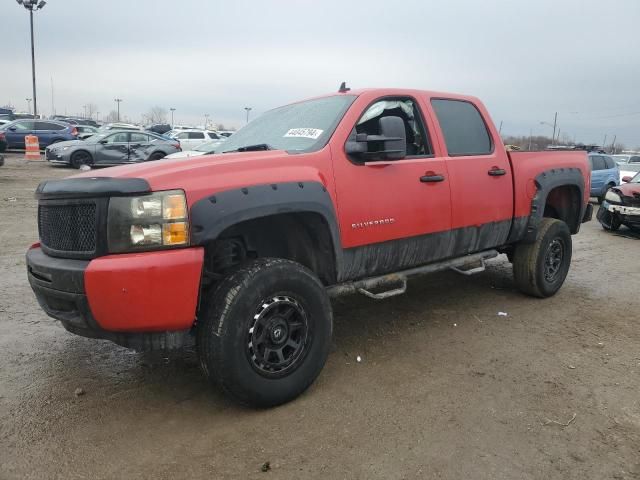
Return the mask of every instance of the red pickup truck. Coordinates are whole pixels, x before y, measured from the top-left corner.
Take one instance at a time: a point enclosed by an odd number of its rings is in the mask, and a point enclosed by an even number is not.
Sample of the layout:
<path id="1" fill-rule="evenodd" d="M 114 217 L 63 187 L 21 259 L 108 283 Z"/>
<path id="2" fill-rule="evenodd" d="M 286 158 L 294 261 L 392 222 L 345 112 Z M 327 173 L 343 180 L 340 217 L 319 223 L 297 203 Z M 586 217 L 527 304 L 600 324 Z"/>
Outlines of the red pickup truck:
<path id="1" fill-rule="evenodd" d="M 212 156 L 151 162 L 88 172 L 67 179 L 42 182 L 37 188 L 39 241 L 27 251 L 28 278 L 42 308 L 69 331 L 82 336 L 107 339 L 136 350 L 176 348 L 195 340 L 204 373 L 236 401 L 255 406 L 274 406 L 296 397 L 314 381 L 327 359 L 332 331 L 331 295 L 357 291 L 378 299 L 405 292 L 408 276 L 449 268 L 468 274 L 481 270 L 486 259 L 505 252 L 513 265 L 515 284 L 526 294 L 544 298 L 554 294 L 566 279 L 572 252 L 571 238 L 591 216 L 589 166 L 584 152 L 507 152 L 483 104 L 474 97 L 406 89 L 372 89 L 356 91 L 342 88 L 336 93 L 270 110 L 230 137 Z"/>

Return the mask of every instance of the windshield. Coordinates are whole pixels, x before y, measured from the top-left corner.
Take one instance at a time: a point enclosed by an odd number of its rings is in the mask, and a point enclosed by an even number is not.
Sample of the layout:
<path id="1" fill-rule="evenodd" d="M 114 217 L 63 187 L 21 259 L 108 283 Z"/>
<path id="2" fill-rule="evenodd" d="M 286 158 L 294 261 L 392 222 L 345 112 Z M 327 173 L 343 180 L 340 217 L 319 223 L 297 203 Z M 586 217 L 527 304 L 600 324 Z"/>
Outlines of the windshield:
<path id="1" fill-rule="evenodd" d="M 215 152 L 222 153 L 234 151 L 240 148 L 254 145 L 265 144 L 271 149 L 294 151 L 314 151 L 323 147 L 327 142 L 344 114 L 356 97 L 351 95 L 338 95 L 307 101 L 280 107 L 265 113 L 248 124 L 230 137 Z"/>
<path id="2" fill-rule="evenodd" d="M 214 151 L 216 147 L 222 144 L 223 143 L 219 140 L 215 140 L 213 141 L 209 141 L 202 144 L 193 149 L 194 151 L 210 153 Z"/>
<path id="3" fill-rule="evenodd" d="M 620 166 L 620 171 L 625 172 L 640 172 L 640 163 L 636 164 L 624 164 Z"/>

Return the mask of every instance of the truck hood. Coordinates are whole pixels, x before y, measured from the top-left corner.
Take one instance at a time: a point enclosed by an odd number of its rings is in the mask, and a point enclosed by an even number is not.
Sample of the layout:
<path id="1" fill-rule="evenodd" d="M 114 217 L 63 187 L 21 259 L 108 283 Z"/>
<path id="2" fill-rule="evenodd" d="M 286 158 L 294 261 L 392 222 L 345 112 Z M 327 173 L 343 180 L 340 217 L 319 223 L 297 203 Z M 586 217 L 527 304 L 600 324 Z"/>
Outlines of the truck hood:
<path id="1" fill-rule="evenodd" d="M 328 184 L 314 165 L 320 152 L 305 154 L 290 154 L 282 150 L 261 151 L 219 154 L 165 160 L 113 167 L 103 170 L 92 170 L 74 176 L 71 178 L 136 178 L 146 180 L 153 191 L 180 189 L 185 191 L 189 204 L 215 192 L 246 187 L 253 185 L 294 181 L 318 181 L 325 185 Z"/>

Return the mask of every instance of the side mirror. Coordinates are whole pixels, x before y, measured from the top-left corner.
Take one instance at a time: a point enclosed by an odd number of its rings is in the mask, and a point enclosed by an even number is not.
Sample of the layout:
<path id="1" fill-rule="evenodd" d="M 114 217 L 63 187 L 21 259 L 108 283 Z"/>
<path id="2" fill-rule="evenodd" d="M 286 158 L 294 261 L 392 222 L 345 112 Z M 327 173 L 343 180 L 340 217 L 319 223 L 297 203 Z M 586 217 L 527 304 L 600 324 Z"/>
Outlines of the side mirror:
<path id="1" fill-rule="evenodd" d="M 8 128 L 10 131 L 15 131 L 18 129 L 14 126 L 12 126 Z"/>
<path id="2" fill-rule="evenodd" d="M 107 144 L 107 140 L 106 139 L 102 139 L 101 141 L 100 139 L 98 143 L 101 144 Z"/>
<path id="3" fill-rule="evenodd" d="M 622 178 L 622 182 L 627 183 L 631 182 L 632 178 L 631 176 L 625 176 Z"/>
<path id="4" fill-rule="evenodd" d="M 406 157 L 406 132 L 404 122 L 402 118 L 395 116 L 388 116 L 379 119 L 379 127 L 380 135 L 352 134 L 345 145 L 346 154 L 363 157 L 367 160 L 398 160 Z"/>

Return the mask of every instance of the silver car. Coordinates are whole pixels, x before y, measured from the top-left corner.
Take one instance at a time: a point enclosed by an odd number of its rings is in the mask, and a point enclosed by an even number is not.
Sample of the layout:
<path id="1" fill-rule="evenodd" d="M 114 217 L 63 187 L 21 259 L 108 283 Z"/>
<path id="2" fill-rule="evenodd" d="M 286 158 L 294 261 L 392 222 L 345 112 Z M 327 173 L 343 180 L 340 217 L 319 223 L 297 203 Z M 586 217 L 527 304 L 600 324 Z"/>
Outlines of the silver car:
<path id="1" fill-rule="evenodd" d="M 70 165 L 75 168 L 79 168 L 84 165 L 93 166 L 109 166 L 143 162 L 160 159 L 168 155 L 181 150 L 179 141 L 148 132 L 118 131 L 109 131 L 95 134 L 83 140 L 78 140 L 59 142 L 47 147 L 45 153 L 46 160 L 54 164 L 63 164 Z"/>

